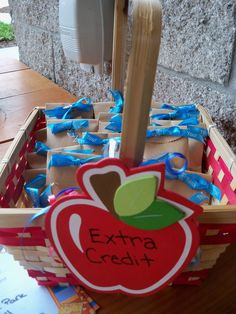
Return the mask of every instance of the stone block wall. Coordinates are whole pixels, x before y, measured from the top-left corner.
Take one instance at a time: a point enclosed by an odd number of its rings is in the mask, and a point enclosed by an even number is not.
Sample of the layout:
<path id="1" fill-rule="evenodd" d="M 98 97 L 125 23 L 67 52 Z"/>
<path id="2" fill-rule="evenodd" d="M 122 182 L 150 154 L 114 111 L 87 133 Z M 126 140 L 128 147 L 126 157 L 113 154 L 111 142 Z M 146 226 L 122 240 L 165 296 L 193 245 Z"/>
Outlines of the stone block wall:
<path id="1" fill-rule="evenodd" d="M 194 102 L 201 104 L 208 109 L 220 130 L 232 148 L 236 153 L 236 39 L 236 5 L 235 0 L 163 0 L 163 24 L 161 48 L 157 75 L 153 97 L 159 102 L 182 103 Z M 107 75 L 99 76 L 82 71 L 78 65 L 65 59 L 60 39 L 58 21 L 58 14 L 59 0 L 9 0 L 20 54 L 20 60 L 79 97 L 84 96 L 90 96 L 95 102 L 108 99 L 108 90 L 111 85 L 111 77 Z"/>

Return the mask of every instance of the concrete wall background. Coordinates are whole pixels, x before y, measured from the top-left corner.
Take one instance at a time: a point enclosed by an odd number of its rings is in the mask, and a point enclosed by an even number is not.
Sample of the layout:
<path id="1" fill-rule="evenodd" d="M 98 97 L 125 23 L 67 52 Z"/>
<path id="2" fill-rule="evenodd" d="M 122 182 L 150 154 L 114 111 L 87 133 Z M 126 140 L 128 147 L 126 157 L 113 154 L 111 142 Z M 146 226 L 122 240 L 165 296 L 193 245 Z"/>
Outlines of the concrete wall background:
<path id="1" fill-rule="evenodd" d="M 179 103 L 193 102 L 201 104 L 208 109 L 220 130 L 232 148 L 236 153 L 236 36 L 236 5 L 235 0 L 163 0 L 163 24 L 161 48 L 157 78 L 154 93 L 154 99 L 163 102 Z M 111 85 L 111 79 L 109 75 L 98 76 L 82 71 L 78 65 L 65 59 L 60 40 L 58 22 L 58 7 L 59 0 L 9 0 L 20 54 L 20 60 L 79 97 L 84 96 L 90 96 L 95 102 L 108 99 L 108 90 Z"/>

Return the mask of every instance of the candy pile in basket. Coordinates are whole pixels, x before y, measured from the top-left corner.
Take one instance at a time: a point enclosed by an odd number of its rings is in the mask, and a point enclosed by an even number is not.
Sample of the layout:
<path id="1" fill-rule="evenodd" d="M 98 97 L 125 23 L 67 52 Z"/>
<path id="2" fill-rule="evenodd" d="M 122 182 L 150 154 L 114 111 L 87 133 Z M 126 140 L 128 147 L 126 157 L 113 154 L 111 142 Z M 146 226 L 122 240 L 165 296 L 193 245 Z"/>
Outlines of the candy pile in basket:
<path id="1" fill-rule="evenodd" d="M 77 280 L 61 260 L 53 248 L 45 233 L 44 226 L 44 218 L 50 205 L 65 195 L 76 195 L 82 191 L 76 180 L 76 171 L 85 164 L 97 162 L 109 156 L 118 157 L 122 123 L 123 97 L 119 91 L 112 91 L 115 102 L 93 104 L 89 98 L 85 97 L 72 104 L 47 104 L 45 109 L 35 109 L 19 132 L 1 165 L 0 215 L 0 244 L 6 245 L 9 251 L 28 271 L 29 275 L 37 279 L 40 285 L 52 286 L 59 284 L 78 284 Z M 142 166 L 164 163 L 166 167 L 164 188 L 181 195 L 195 203 L 203 205 L 205 213 L 199 218 L 200 222 L 199 228 L 201 244 L 195 257 L 186 269 L 175 279 L 174 284 L 199 284 L 207 275 L 209 269 L 215 264 L 218 257 L 236 237 L 235 207 L 229 205 L 236 204 L 235 179 L 231 173 L 235 166 L 232 160 L 224 160 L 215 145 L 222 140 L 215 136 L 216 128 L 202 108 L 198 109 L 195 104 L 175 106 L 166 104 L 160 105 L 153 103 L 148 126 Z M 97 190 L 101 199 L 106 202 L 105 192 L 100 188 L 103 182 L 98 176 L 93 183 Z M 99 236 L 94 232 L 94 239 Z"/>

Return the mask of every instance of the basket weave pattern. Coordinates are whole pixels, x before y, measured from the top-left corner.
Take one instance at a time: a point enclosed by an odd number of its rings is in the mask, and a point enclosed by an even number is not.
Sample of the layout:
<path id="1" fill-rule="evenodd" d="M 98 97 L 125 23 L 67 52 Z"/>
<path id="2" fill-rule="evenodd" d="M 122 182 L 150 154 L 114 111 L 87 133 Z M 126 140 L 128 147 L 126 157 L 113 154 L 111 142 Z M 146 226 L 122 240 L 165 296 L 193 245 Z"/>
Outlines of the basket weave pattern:
<path id="1" fill-rule="evenodd" d="M 27 221 L 21 227 L 13 228 L 0 228 L 0 243 L 6 246 L 8 250 L 21 265 L 28 271 L 29 275 L 37 280 L 40 285 L 51 286 L 59 284 L 78 284 L 78 283 L 68 269 L 63 264 L 52 248 L 50 243 L 45 234 L 43 223 L 39 226 L 32 226 Z M 236 224 L 232 223 L 201 223 L 199 227 L 201 242 L 201 258 L 200 263 L 189 267 L 175 280 L 174 284 L 198 284 L 207 277 L 209 269 L 213 267 L 221 253 L 225 251 L 226 247 L 231 243 L 236 242 Z M 17 154 L 13 151 L 9 160 L 3 160 L 2 167 L 8 174 L 1 187 L 0 192 L 0 207 L 5 209 L 10 208 L 24 207 L 24 196 L 22 192 L 24 182 L 23 173 L 27 166 L 27 153 L 33 150 L 35 143 L 34 132 L 46 126 L 40 110 L 38 110 L 34 124 L 28 134 L 25 129 L 20 131 L 21 133 L 20 137 L 22 144 Z M 221 190 L 223 198 L 220 205 L 236 204 L 236 180 L 232 175 L 224 160 L 217 150 L 210 138 L 206 144 L 204 166 L 212 175 L 215 183 Z"/>

